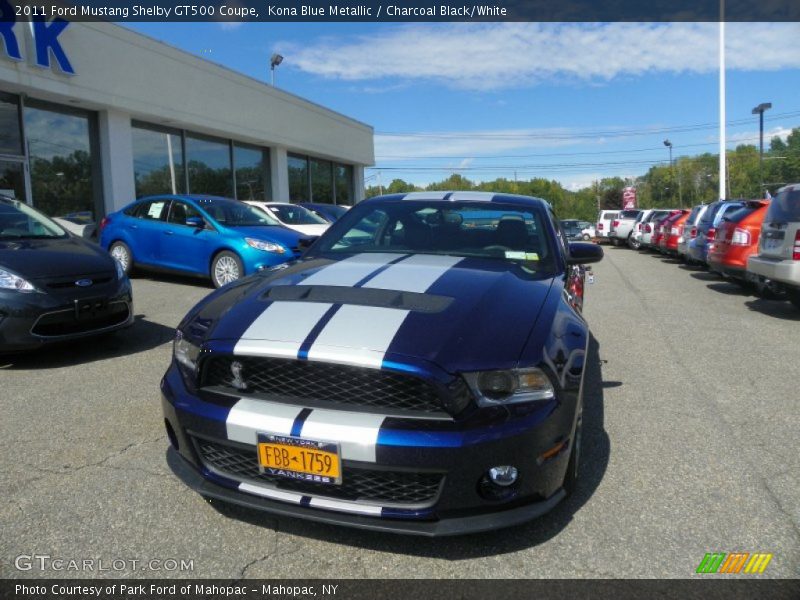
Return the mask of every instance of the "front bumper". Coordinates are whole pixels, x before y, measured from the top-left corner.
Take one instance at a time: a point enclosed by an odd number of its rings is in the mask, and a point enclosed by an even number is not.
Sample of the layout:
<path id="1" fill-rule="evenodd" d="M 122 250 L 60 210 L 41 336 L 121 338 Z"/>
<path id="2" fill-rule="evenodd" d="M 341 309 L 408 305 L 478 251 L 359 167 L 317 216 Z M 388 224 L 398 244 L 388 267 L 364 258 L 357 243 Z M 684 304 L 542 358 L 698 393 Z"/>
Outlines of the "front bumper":
<path id="1" fill-rule="evenodd" d="M 50 344 L 68 341 L 114 331 L 131 325 L 134 320 L 131 284 L 127 278 L 96 288 L 87 288 L 51 293 L 24 293 L 0 290 L 0 352 L 12 352 L 32 350 Z M 84 310 L 78 318 L 76 303 L 83 303 Z M 92 300 L 95 304 L 95 309 L 88 305 Z M 97 303 L 101 303 L 103 307 L 97 309 Z"/>
<path id="2" fill-rule="evenodd" d="M 337 422 L 348 427 L 372 420 L 375 414 L 309 408 L 290 404 L 275 405 L 271 400 L 257 400 L 263 414 L 242 415 L 239 409 L 209 401 L 189 392 L 179 371 L 173 363 L 162 381 L 162 405 L 171 443 L 182 459 L 176 472 L 188 485 L 203 495 L 277 514 L 370 529 L 431 536 L 461 534 L 512 526 L 546 513 L 565 496 L 562 487 L 570 452 L 575 416 L 575 404 L 553 401 L 522 414 L 498 418 L 500 413 L 460 424 L 452 420 L 388 417 L 381 420 L 375 433 L 371 456 L 358 455 L 359 460 L 350 460 L 345 451 L 346 438 L 337 433 Z M 257 431 L 267 432 L 279 413 L 291 408 L 312 413 L 317 420 L 331 419 L 324 438 L 342 444 L 343 485 L 336 487 L 259 476 L 255 441 Z M 348 483 L 371 473 L 419 474 L 441 474 L 439 489 L 428 499 L 405 503 L 388 498 L 389 491 L 381 498 L 369 498 L 370 490 L 355 498 L 343 498 Z M 479 483 L 490 467 L 509 464 L 517 467 L 520 475 L 513 494 L 501 499 L 488 499 L 479 492 Z M 207 447 L 238 452 L 237 467 L 227 467 L 230 456 L 218 460 Z M 242 457 L 252 456 L 252 467 L 242 468 Z M 542 455 L 556 446 L 558 451 L 542 460 Z M 251 443 L 242 443 L 242 435 L 253 438 Z"/>
<path id="3" fill-rule="evenodd" d="M 747 270 L 757 275 L 759 275 L 774 282 L 778 282 L 788 286 L 800 288 L 800 261 L 768 258 L 759 255 L 755 255 L 748 258 L 747 265 Z"/>

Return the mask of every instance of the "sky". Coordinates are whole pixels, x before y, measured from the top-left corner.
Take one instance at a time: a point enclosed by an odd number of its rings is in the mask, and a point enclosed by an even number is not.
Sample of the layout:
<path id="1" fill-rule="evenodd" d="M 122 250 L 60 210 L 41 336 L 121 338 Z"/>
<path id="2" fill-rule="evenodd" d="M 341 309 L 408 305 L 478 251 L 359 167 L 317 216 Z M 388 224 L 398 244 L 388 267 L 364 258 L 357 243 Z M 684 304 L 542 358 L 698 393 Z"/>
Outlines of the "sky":
<path id="1" fill-rule="evenodd" d="M 707 23 L 133 23 L 130 28 L 227 67 L 269 83 L 269 57 L 276 52 L 285 57 L 275 74 L 277 87 L 371 125 L 375 131 L 375 166 L 366 170 L 366 185 L 388 185 L 395 177 L 422 186 L 458 173 L 474 181 L 540 177 L 556 180 L 569 189 L 580 189 L 605 176 L 636 177 L 655 164 L 669 164 L 669 151 L 663 140 L 671 141 L 674 158 L 719 151 L 719 24 Z M 800 23 L 730 23 L 726 25 L 727 137 L 731 148 L 741 143 L 758 144 L 758 119 L 750 110 L 765 101 L 773 105 L 765 114 L 765 145 L 774 135 L 785 137 L 800 121 Z"/>

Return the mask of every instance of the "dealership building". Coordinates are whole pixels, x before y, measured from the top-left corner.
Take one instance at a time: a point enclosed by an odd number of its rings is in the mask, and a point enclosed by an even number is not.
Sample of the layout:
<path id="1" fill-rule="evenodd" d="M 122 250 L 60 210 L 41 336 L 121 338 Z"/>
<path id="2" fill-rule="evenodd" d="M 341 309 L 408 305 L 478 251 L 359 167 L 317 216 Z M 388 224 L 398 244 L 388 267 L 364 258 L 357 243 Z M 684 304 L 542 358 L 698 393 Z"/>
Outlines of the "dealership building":
<path id="1" fill-rule="evenodd" d="M 52 216 L 72 215 L 96 220 L 145 194 L 198 193 L 259 200 L 352 204 L 363 198 L 364 167 L 374 163 L 373 130 L 370 126 L 239 73 L 112 23 L 21 22 L 0 24 L 0 192 L 22 199 Z M 264 74 L 268 73 L 269 57 L 265 56 Z"/>

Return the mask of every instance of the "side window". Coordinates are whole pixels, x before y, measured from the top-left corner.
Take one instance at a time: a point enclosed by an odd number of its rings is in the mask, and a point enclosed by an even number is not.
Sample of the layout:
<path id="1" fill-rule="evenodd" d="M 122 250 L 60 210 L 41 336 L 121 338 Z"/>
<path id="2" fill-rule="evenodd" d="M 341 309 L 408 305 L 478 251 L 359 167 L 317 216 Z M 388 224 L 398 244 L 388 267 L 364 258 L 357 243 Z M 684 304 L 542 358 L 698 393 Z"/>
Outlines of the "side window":
<path id="1" fill-rule="evenodd" d="M 152 200 L 154 201 L 143 202 L 134 207 L 134 211 L 131 216 L 147 220 L 164 220 L 166 216 L 166 208 L 168 205 L 168 200 Z"/>
<path id="2" fill-rule="evenodd" d="M 192 206 L 183 202 L 177 201 L 172 201 L 169 213 L 168 222 L 180 225 L 186 225 L 186 220 L 189 218 L 202 218 L 202 215 Z"/>

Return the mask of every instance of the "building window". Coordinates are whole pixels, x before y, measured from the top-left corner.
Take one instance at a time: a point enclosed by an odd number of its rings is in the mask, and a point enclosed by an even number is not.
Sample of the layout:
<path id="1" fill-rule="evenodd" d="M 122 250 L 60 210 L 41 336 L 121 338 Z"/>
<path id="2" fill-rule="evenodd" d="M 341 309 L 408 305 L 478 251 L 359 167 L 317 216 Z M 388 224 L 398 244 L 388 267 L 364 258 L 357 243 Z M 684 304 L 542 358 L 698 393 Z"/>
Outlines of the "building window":
<path id="1" fill-rule="evenodd" d="M 51 216 L 63 216 L 90 221 L 97 219 L 95 197 L 92 157 L 92 125 L 88 114 L 80 114 L 75 111 L 65 111 L 26 105 L 24 111 L 24 126 L 28 147 L 33 206 Z"/>
<path id="2" fill-rule="evenodd" d="M 352 165 L 334 165 L 334 176 L 335 204 L 342 205 L 352 205 L 354 200 L 353 185 L 353 169 Z"/>
<path id="3" fill-rule="evenodd" d="M 227 141 L 187 134 L 185 138 L 188 175 L 188 185 L 190 193 L 204 194 L 230 197 L 234 197 L 230 145 Z"/>
<path id="4" fill-rule="evenodd" d="M 312 192 L 312 201 L 318 203 L 334 203 L 333 191 L 332 162 L 313 158 L 310 161 L 311 190 Z"/>
<path id="5" fill-rule="evenodd" d="M 134 124 L 132 130 L 135 189 L 136 197 L 169 193 L 176 194 L 185 192 L 184 162 L 181 135 L 179 131 Z"/>
<path id="6" fill-rule="evenodd" d="M 266 201 L 271 198 L 271 185 L 269 165 L 269 155 L 268 151 L 260 148 L 236 144 L 234 144 L 234 160 L 236 191 L 236 198 L 240 200 L 255 200 Z"/>
<path id="7" fill-rule="evenodd" d="M 317 158 L 288 154 L 288 161 L 290 202 L 308 202 L 353 205 L 353 165 L 344 165 Z"/>
<path id="8" fill-rule="evenodd" d="M 289 189 L 289 198 L 290 202 L 306 202 L 310 201 L 309 179 L 308 158 L 289 154 L 288 159 Z"/>
<path id="9" fill-rule="evenodd" d="M 16 96 L 8 94 L 0 93 L 0 154 L 17 155 L 24 155 L 22 140 L 21 123 L 20 117 L 19 100 Z"/>

